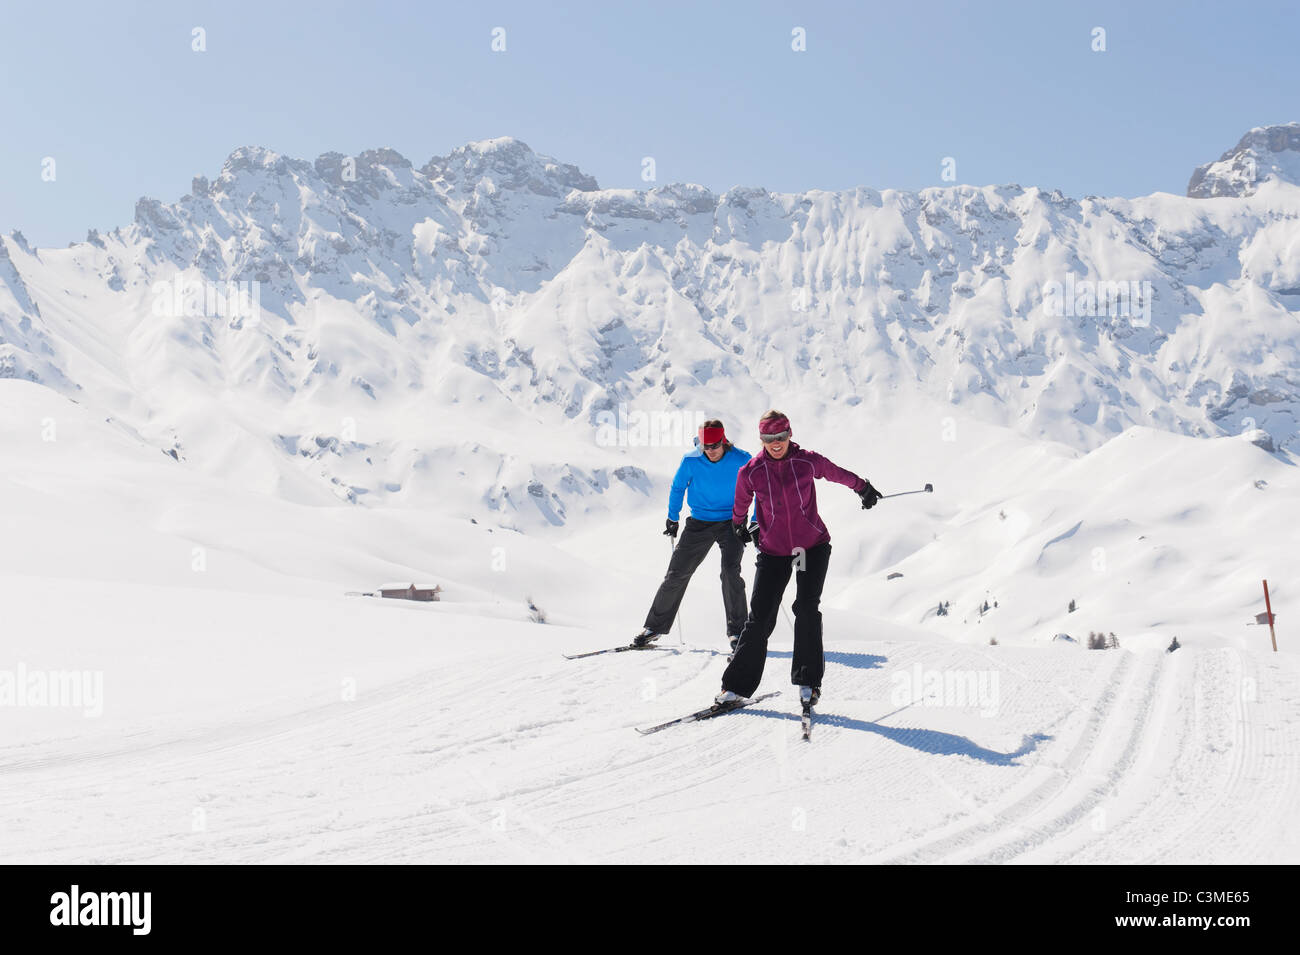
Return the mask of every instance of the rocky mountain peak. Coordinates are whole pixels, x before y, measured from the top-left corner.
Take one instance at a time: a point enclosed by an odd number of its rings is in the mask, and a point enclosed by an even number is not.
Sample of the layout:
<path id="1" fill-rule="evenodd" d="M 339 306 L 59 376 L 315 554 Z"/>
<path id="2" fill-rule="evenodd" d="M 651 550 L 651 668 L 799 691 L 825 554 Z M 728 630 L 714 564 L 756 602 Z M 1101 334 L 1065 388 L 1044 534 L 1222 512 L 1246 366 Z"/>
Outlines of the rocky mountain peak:
<path id="1" fill-rule="evenodd" d="M 1224 153 L 1217 161 L 1204 164 L 1195 170 L 1188 185 L 1187 196 L 1193 198 L 1236 197 L 1252 196 L 1263 182 L 1272 179 L 1300 186 L 1300 123 L 1293 123 L 1254 128 L 1245 134 L 1236 146 Z"/>
<path id="2" fill-rule="evenodd" d="M 510 136 L 470 142 L 444 157 L 433 157 L 420 172 L 432 180 L 445 180 L 450 186 L 471 192 L 481 180 L 490 179 L 497 188 L 524 189 L 539 195 L 561 198 L 572 190 L 595 191 L 600 189 L 595 179 L 585 174 L 575 165 L 559 162 L 551 157 L 535 153 L 527 144 Z"/>

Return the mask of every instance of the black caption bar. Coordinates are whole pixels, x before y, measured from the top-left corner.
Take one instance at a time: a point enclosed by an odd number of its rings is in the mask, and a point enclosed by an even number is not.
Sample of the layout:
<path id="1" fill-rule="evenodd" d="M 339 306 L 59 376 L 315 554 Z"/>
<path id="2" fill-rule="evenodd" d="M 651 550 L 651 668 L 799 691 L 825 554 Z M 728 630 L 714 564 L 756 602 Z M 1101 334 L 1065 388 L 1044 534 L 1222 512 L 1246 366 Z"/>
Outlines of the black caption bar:
<path id="1" fill-rule="evenodd" d="M 864 940 L 884 928 L 921 938 L 977 941 L 991 931 L 1049 931 L 1074 940 L 1129 935 L 1174 939 L 1193 934 L 1233 943 L 1260 929 L 1275 933 L 1283 927 L 1281 891 L 1268 888 L 1275 875 L 1270 869 L 1241 866 L 1191 867 L 1184 866 L 844 867 L 835 872 L 757 871 L 762 866 L 744 865 L 697 876 L 677 866 L 654 874 L 629 872 L 596 879 L 580 872 L 542 879 L 517 867 L 462 867 L 454 875 L 418 866 L 10 866 L 0 869 L 0 932 L 7 941 L 58 942 L 62 935 L 86 946 L 285 941 L 299 947 L 406 938 L 420 926 L 493 926 L 531 938 L 563 941 L 583 919 L 578 913 L 600 910 L 630 914 L 646 903 L 636 920 L 661 935 L 687 914 L 694 928 L 735 918 L 735 905 L 714 890 L 739 878 L 761 880 L 766 898 L 789 907 L 781 919 L 797 942 L 798 913 L 847 919 Z"/>

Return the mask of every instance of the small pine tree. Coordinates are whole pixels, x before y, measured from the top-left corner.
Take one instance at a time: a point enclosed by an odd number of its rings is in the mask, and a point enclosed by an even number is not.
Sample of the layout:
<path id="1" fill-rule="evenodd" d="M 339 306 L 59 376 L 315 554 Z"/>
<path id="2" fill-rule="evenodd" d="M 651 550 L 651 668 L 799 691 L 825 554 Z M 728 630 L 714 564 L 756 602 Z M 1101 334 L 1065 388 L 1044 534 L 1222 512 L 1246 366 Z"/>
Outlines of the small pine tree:
<path id="1" fill-rule="evenodd" d="M 1073 613 L 1076 609 L 1076 604 L 1074 599 L 1071 599 L 1068 606 L 1068 612 Z"/>
<path id="2" fill-rule="evenodd" d="M 1180 648 L 1180 644 L 1176 635 L 1175 635 L 1172 640 L 1171 644 L 1167 648 L 1166 652 L 1171 653 Z"/>
<path id="3" fill-rule="evenodd" d="M 1108 634 L 1101 632 L 1097 632 L 1089 631 L 1088 644 L 1088 649 L 1111 649 L 1120 647 L 1118 641 L 1113 631 Z"/>

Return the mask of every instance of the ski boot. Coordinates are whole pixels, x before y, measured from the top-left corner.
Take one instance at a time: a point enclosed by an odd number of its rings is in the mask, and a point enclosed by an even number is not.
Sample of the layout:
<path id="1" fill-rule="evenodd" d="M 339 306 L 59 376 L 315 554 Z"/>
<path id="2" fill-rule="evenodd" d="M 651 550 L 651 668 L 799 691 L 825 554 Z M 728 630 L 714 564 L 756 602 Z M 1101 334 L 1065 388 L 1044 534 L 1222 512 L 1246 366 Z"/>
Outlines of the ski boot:
<path id="1" fill-rule="evenodd" d="M 818 701 L 820 697 L 820 688 L 812 686 L 800 686 L 801 714 L 801 723 L 802 739 L 806 741 L 811 739 L 812 719 L 813 715 L 812 708 Z"/>
<path id="2" fill-rule="evenodd" d="M 662 634 L 655 633 L 647 629 L 643 629 L 639 634 L 634 637 L 631 646 L 638 648 L 644 648 L 652 645 Z"/>
<path id="3" fill-rule="evenodd" d="M 724 690 L 715 696 L 714 701 L 714 706 L 723 706 L 741 701 L 747 698 L 728 690 Z"/>

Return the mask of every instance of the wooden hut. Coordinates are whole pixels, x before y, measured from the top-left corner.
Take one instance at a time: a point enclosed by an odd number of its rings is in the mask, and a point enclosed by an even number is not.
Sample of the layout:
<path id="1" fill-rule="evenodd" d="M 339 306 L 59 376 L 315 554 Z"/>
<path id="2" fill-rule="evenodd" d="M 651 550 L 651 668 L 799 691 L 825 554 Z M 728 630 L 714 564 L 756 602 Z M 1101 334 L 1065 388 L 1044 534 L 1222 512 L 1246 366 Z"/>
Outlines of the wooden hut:
<path id="1" fill-rule="evenodd" d="M 380 590 L 380 596 L 386 598 L 405 599 L 419 601 L 436 601 L 440 600 L 441 587 L 437 585 L 423 585 L 394 583 L 385 585 Z"/>

